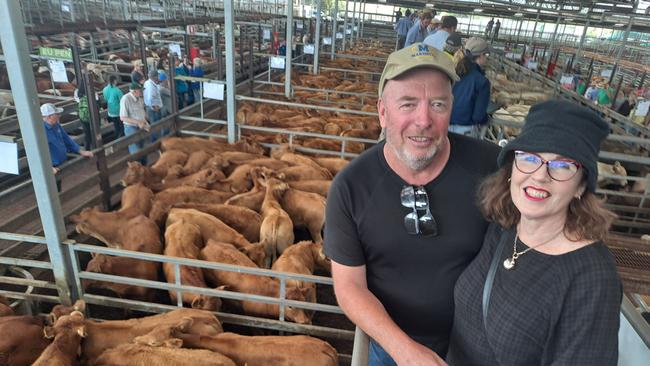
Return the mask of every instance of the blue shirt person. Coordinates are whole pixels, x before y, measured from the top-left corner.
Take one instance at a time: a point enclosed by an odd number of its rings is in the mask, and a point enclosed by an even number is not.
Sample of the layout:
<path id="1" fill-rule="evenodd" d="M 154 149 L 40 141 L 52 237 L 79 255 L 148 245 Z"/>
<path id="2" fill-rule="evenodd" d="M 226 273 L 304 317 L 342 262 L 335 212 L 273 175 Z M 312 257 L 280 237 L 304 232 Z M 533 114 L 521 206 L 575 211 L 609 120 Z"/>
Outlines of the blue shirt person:
<path id="1" fill-rule="evenodd" d="M 424 12 L 421 16 L 419 21 L 414 24 L 409 31 L 406 38 L 404 47 L 410 46 L 415 43 L 422 42 L 429 34 L 427 29 L 433 18 L 432 12 Z"/>
<path id="2" fill-rule="evenodd" d="M 68 160 L 67 153 L 76 153 L 89 158 L 94 154 L 90 151 L 82 150 L 78 144 L 72 140 L 59 123 L 60 115 L 63 111 L 63 108 L 57 107 L 50 103 L 45 103 L 40 108 L 44 123 L 54 174 L 58 173 L 59 169 L 58 167 Z"/>

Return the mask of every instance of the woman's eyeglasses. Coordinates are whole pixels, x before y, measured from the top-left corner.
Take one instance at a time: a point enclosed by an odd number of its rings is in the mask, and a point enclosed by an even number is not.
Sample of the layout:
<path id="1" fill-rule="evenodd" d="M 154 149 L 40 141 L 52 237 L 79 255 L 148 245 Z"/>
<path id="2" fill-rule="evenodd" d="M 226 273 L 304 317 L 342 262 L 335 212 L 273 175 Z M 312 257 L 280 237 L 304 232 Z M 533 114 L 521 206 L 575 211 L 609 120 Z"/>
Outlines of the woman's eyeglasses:
<path id="1" fill-rule="evenodd" d="M 423 186 L 412 186 L 408 185 L 403 187 L 400 195 L 401 203 L 404 207 L 411 208 L 412 212 L 407 214 L 404 218 L 404 224 L 408 234 L 414 235 L 435 236 L 437 235 L 437 225 L 435 220 L 430 211 L 428 197 L 426 191 Z"/>
<path id="2" fill-rule="evenodd" d="M 553 180 L 560 181 L 565 181 L 569 180 L 575 176 L 582 165 L 570 159 L 565 159 L 545 160 L 537 154 L 521 151 L 515 151 L 515 159 L 514 157 L 515 167 L 521 172 L 527 174 L 531 174 L 537 171 L 542 165 L 546 165 L 548 174 Z"/>

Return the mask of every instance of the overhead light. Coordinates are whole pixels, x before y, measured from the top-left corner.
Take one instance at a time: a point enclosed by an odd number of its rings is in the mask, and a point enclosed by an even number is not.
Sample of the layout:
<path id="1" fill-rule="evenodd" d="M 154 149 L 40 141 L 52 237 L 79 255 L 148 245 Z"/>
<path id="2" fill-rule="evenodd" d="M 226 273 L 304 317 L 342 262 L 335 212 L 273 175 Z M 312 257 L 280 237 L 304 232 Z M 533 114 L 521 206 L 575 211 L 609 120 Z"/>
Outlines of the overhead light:
<path id="1" fill-rule="evenodd" d="M 427 6 L 425 7 L 434 8 L 434 4 L 433 3 L 429 3 L 425 5 Z"/>
<path id="2" fill-rule="evenodd" d="M 520 12 L 516 13 L 515 12 L 514 17 L 523 17 L 523 14 Z"/>
<path id="3" fill-rule="evenodd" d="M 575 20 L 572 18 L 565 18 L 565 21 L 569 22 Z"/>
<path id="4" fill-rule="evenodd" d="M 615 27 L 622 27 L 625 25 L 621 23 L 618 23 L 613 26 Z"/>
<path id="5" fill-rule="evenodd" d="M 483 9 L 477 8 L 478 9 L 474 9 L 473 11 L 479 13 L 483 12 Z"/>

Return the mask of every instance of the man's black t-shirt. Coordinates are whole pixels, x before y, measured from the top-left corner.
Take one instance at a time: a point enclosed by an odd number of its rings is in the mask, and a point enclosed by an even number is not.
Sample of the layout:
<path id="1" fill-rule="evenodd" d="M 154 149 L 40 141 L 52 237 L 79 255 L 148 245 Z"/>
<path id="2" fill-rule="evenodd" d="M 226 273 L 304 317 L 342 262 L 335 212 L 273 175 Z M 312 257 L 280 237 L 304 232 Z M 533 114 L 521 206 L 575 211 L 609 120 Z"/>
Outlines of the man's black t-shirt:
<path id="1" fill-rule="evenodd" d="M 408 234 L 404 226 L 404 217 L 413 210 L 401 206 L 400 193 L 406 183 L 388 166 L 383 153 L 385 143 L 380 143 L 352 161 L 346 169 L 337 175 L 328 195 L 325 235 L 325 253 L 335 262 L 349 266 L 366 266 L 368 288 L 382 303 L 393 320 L 410 336 L 443 356 L 446 352 L 453 318 L 453 289 L 457 278 L 480 250 L 487 224 L 479 212 L 476 202 L 476 189 L 482 178 L 495 170 L 498 147 L 493 144 L 450 133 L 451 151 L 449 161 L 437 178 L 425 185 L 432 213 L 438 225 L 438 237 L 425 237 Z"/>

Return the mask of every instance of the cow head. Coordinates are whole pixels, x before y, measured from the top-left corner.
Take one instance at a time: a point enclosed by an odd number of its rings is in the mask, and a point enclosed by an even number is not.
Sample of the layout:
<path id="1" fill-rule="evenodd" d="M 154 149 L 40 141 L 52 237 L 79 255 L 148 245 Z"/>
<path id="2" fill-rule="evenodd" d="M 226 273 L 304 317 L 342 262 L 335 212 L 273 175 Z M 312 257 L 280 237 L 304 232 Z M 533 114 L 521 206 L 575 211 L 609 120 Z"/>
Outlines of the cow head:
<path id="1" fill-rule="evenodd" d="M 182 340 L 178 338 L 174 338 L 172 335 L 176 326 L 162 325 L 157 327 L 156 327 L 151 331 L 144 335 L 133 338 L 133 343 L 138 344 L 145 345 L 153 347 L 161 347 L 180 348 L 182 345 Z"/>
<path id="2" fill-rule="evenodd" d="M 68 315 L 64 315 L 60 317 L 52 327 L 44 327 L 44 337 L 50 339 L 54 338 L 57 334 L 61 334 L 63 332 L 71 332 L 76 334 L 80 337 L 86 337 L 87 335 L 85 328 L 84 319 L 84 314 L 78 311 L 74 311 Z"/>
<path id="3" fill-rule="evenodd" d="M 209 168 L 201 171 L 197 176 L 194 184 L 196 187 L 205 188 L 209 187 L 213 183 L 220 179 L 224 179 L 223 173 L 217 169 Z"/>
<path id="4" fill-rule="evenodd" d="M 47 317 L 49 324 L 55 324 L 58 319 L 63 316 L 71 314 L 73 312 L 79 312 L 84 313 L 86 308 L 86 304 L 84 300 L 78 300 L 71 306 L 67 306 L 60 304 L 53 307 L 50 313 Z"/>
<path id="5" fill-rule="evenodd" d="M 212 311 L 220 311 L 222 304 L 221 300 L 217 297 L 210 296 L 204 295 L 200 295 L 195 297 L 190 306 L 195 309 L 205 310 Z"/>
<path id="6" fill-rule="evenodd" d="M 142 182 L 146 179 L 147 172 L 144 166 L 143 166 L 138 162 L 127 162 L 127 170 L 124 176 L 121 181 L 124 186 L 126 186 Z"/>
<path id="7" fill-rule="evenodd" d="M 267 256 L 265 247 L 261 244 L 254 244 L 245 248 L 240 248 L 240 251 L 247 255 L 257 266 L 261 268 L 265 268 L 265 260 Z"/>
<path id="8" fill-rule="evenodd" d="M 314 293 L 315 289 L 310 287 L 291 287 L 287 289 L 286 298 L 290 300 L 302 301 L 306 301 L 311 298 L 314 298 Z M 287 318 L 287 319 L 299 324 L 311 324 L 311 317 L 308 315 L 306 310 L 287 306 L 285 313 Z"/>

